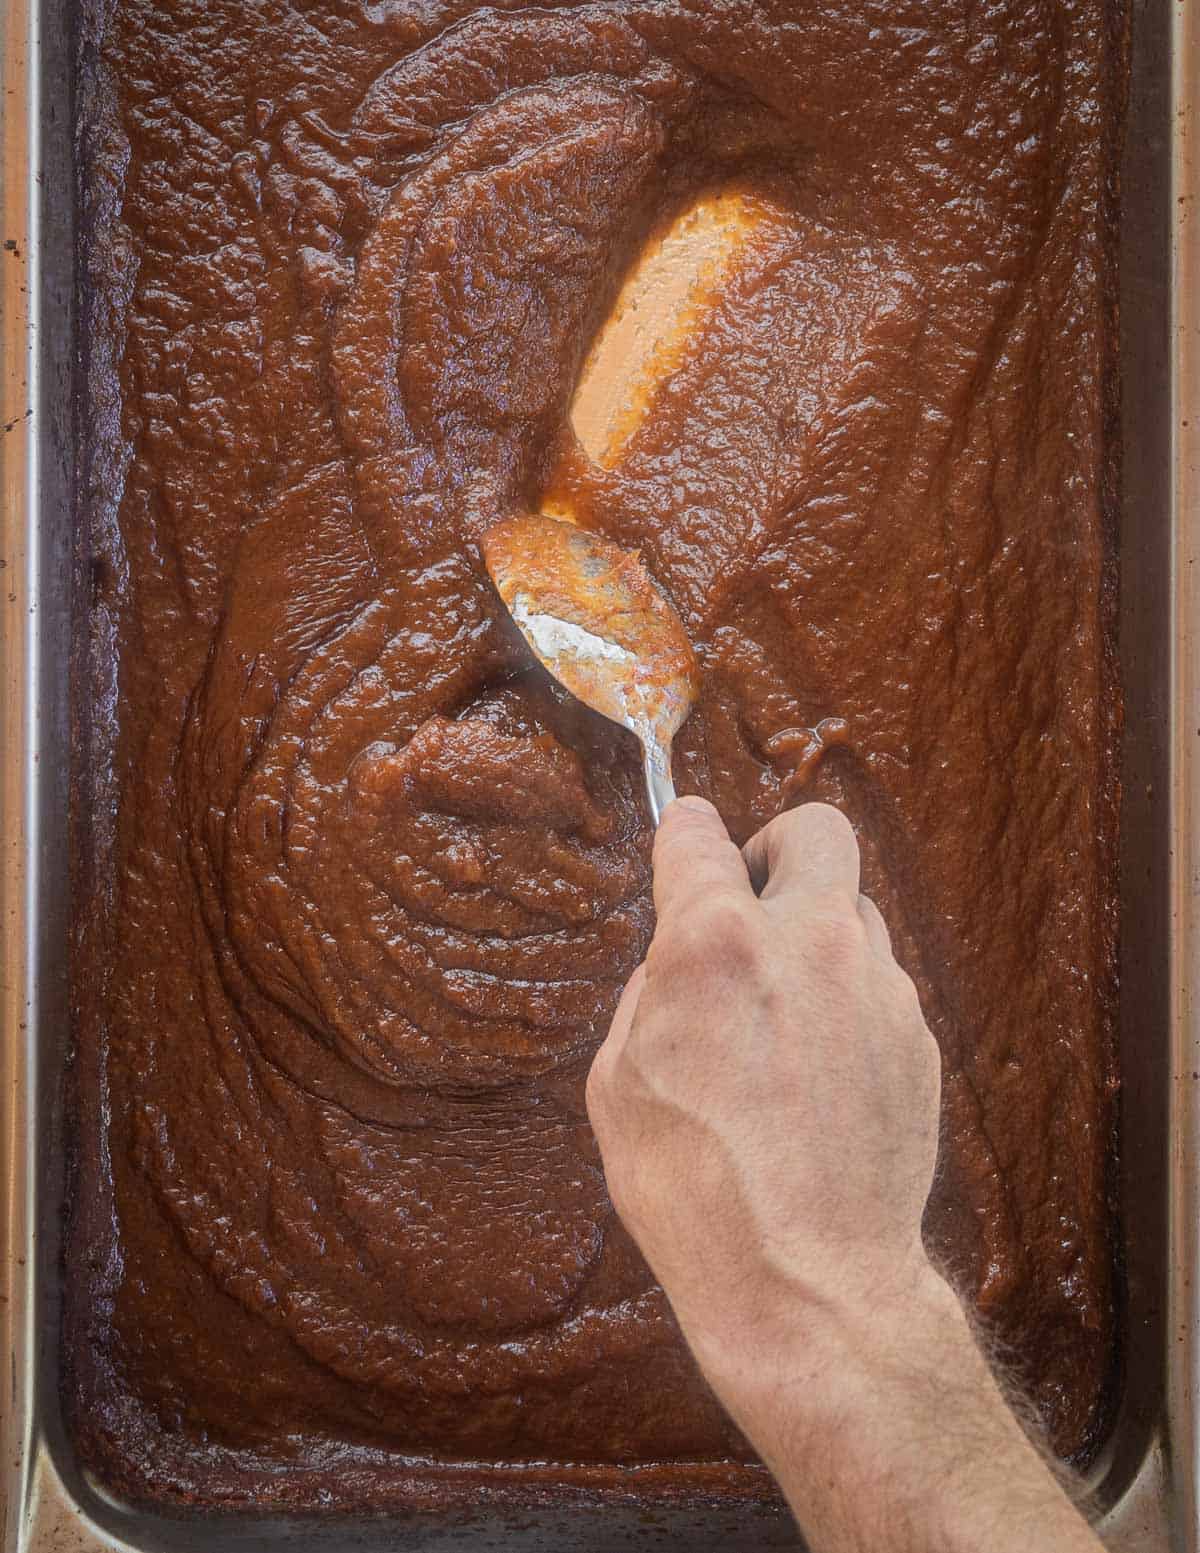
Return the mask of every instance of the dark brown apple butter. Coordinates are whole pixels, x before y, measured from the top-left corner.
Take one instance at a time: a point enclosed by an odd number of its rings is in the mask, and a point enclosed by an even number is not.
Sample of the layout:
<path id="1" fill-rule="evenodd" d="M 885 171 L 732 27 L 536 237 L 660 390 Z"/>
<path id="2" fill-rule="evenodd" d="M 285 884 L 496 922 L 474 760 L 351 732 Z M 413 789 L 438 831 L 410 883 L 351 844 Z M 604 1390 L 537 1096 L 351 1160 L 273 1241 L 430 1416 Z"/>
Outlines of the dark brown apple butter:
<path id="1" fill-rule="evenodd" d="M 1086 1457 L 1102 1434 L 1114 1376 L 1112 1161 L 1117 701 L 1111 641 L 1114 346 L 1112 225 L 1124 14 L 1115 0 L 650 0 L 522 8 L 415 0 L 114 0 L 84 16 L 81 61 L 87 434 L 81 545 L 94 585 L 82 608 L 77 756 L 76 1165 L 68 1274 L 67 1403 L 85 1459 L 122 1493 L 170 1501 L 385 1505 L 523 1481 L 761 1494 L 770 1484 L 690 1363 L 660 1291 L 612 1212 L 582 1103 L 586 1066 L 652 930 L 647 819 L 633 738 L 570 702 L 530 660 L 487 581 L 478 539 L 497 520 L 553 501 L 644 558 L 684 619 L 704 671 L 700 704 L 676 742 L 677 783 L 713 799 L 739 839 L 806 797 L 841 804 L 859 830 L 867 873 L 945 1056 L 944 1142 L 927 1237 L 1014 1358 L 1062 1455 Z M 736 189 L 763 215 L 611 465 L 587 457 L 567 413 L 586 353 L 643 241 L 695 200 Z"/>

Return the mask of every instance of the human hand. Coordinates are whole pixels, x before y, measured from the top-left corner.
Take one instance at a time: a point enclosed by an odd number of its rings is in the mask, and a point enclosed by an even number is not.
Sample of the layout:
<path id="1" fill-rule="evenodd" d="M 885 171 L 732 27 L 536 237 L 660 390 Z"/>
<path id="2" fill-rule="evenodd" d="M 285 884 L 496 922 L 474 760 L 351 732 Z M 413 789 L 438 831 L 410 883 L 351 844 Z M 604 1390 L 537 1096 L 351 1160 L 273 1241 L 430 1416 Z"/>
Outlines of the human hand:
<path id="1" fill-rule="evenodd" d="M 589 1077 L 588 1104 L 615 1205 L 666 1291 L 691 1346 L 715 1384 L 780 1327 L 832 1312 L 853 1323 L 889 1286 L 927 1273 L 920 1228 L 937 1148 L 940 1062 L 912 983 L 892 955 L 887 929 L 875 905 L 859 894 L 859 852 L 849 821 L 831 807 L 811 803 L 774 819 L 740 854 L 711 804 L 689 797 L 669 806 L 656 839 L 654 888 L 659 923 L 646 962 L 630 981 Z"/>

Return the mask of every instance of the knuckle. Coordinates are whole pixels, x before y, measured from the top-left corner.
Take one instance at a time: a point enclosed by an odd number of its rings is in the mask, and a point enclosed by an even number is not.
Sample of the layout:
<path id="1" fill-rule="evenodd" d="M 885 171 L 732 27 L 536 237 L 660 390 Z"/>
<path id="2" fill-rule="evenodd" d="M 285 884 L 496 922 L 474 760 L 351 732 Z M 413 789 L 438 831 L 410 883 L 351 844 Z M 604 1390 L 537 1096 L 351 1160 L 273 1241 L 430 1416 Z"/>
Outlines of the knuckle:
<path id="1" fill-rule="evenodd" d="M 693 913 L 708 939 L 719 938 L 731 933 L 742 933 L 748 929 L 748 913 L 742 900 L 731 893 L 715 892 L 696 904 Z"/>
<path id="2" fill-rule="evenodd" d="M 858 964 L 866 949 L 866 928 L 857 912 L 836 898 L 830 898 L 808 917 L 806 924 L 806 935 L 810 951 L 827 967 L 833 970 L 848 969 Z"/>
<path id="3" fill-rule="evenodd" d="M 748 951 L 755 937 L 752 913 L 740 899 L 731 893 L 715 893 L 704 899 L 690 904 L 671 926 L 665 946 L 671 953 L 671 959 L 685 962 L 696 973 L 720 959 Z"/>
<path id="4" fill-rule="evenodd" d="M 716 898 L 703 907 L 703 950 L 707 966 L 741 970 L 752 969 L 760 962 L 760 942 L 752 914 L 743 903 L 731 898 Z"/>

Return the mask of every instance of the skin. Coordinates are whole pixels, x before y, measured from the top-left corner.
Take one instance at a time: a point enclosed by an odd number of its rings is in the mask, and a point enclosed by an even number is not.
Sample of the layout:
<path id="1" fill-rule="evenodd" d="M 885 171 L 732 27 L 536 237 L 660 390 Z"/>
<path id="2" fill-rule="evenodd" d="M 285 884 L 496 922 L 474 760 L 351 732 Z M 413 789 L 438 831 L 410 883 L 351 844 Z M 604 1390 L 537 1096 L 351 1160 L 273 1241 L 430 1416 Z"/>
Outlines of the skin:
<path id="1" fill-rule="evenodd" d="M 921 1222 L 937 1153 L 940 1061 L 912 983 L 893 957 L 886 924 L 859 888 L 859 852 L 849 822 L 828 805 L 807 804 L 772 821 L 740 853 L 710 803 L 685 797 L 667 809 L 655 845 L 654 884 L 658 926 L 645 962 L 631 979 L 588 1079 L 588 1103 L 614 1204 L 660 1281 L 706 1379 L 777 1478 L 814 1553 L 888 1548 L 889 1553 L 1027 1553 L 1034 1547 L 1081 1553 L 1101 1546 L 1013 1411 L 958 1299 L 923 1250 Z"/>

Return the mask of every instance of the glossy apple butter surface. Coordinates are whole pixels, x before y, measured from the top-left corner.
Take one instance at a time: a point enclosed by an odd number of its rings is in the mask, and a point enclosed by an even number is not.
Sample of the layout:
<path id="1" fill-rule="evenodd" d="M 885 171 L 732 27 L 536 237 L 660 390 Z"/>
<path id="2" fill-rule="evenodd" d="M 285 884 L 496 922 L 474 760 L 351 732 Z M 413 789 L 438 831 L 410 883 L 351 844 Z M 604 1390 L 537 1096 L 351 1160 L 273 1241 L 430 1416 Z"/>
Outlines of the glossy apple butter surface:
<path id="1" fill-rule="evenodd" d="M 648 823 L 635 741 L 570 700 L 533 664 L 488 581 L 478 542 L 496 521 L 550 504 L 641 555 L 682 616 L 703 669 L 700 702 L 675 743 L 678 787 L 711 797 L 740 839 L 788 806 L 818 797 L 846 809 L 864 846 L 865 872 L 944 1053 L 944 1137 L 926 1234 L 1030 1388 L 1059 1453 L 1085 1458 L 1104 1430 L 1114 1372 L 1115 682 L 1111 645 L 1114 365 L 1112 202 L 1124 50 L 1120 8 L 1103 0 L 651 0 L 526 8 L 409 0 L 115 0 L 84 15 L 80 72 L 86 393 L 78 710 L 73 1212 L 67 1281 L 67 1404 L 85 1459 L 123 1495 L 210 1504 L 385 1505 L 570 1484 L 640 1493 L 768 1494 L 769 1482 L 689 1361 L 663 1296 L 611 1209 L 582 1101 L 586 1067 L 652 931 Z M 614 460 L 592 462 L 568 412 L 584 359 L 643 243 L 695 202 L 733 192 L 756 217 Z"/>

